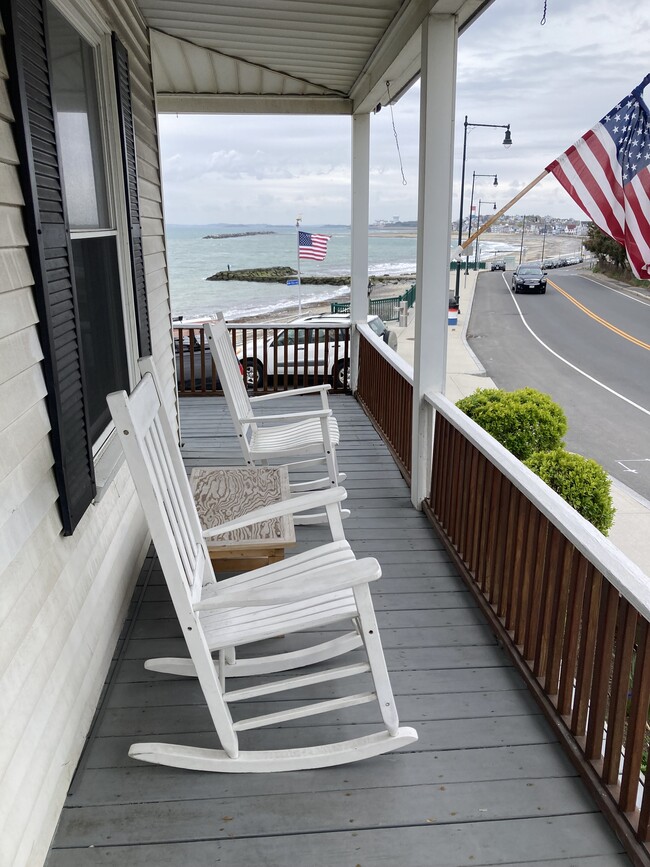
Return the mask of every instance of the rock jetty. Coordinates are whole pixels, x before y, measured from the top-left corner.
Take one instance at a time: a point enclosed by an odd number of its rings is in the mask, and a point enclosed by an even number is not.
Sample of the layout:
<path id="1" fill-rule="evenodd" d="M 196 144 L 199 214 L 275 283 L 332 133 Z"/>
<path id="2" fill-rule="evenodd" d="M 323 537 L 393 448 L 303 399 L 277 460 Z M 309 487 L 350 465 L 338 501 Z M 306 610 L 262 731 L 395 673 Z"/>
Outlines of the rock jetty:
<path id="1" fill-rule="evenodd" d="M 249 232 L 213 234 L 203 236 L 203 239 L 224 239 L 244 237 L 264 235 L 272 235 L 277 233 L 271 231 L 247 231 Z"/>
<path id="2" fill-rule="evenodd" d="M 220 281 L 237 280 L 247 282 L 266 282 L 279 283 L 284 282 L 288 279 L 297 278 L 298 272 L 290 266 L 276 266 L 265 268 L 232 270 L 220 271 L 205 279 L 213 281 Z M 306 285 L 349 285 L 350 276 L 314 276 L 301 274 L 301 284 Z"/>

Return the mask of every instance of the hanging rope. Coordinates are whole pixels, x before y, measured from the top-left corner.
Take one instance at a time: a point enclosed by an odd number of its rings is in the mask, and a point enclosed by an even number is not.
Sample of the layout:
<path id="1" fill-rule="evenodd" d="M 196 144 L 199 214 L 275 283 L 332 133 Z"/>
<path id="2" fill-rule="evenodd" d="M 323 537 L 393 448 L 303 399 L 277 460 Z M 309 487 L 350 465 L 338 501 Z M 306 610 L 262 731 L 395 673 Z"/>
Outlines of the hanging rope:
<path id="1" fill-rule="evenodd" d="M 407 186 L 407 181 L 405 177 L 399 142 L 394 119 L 393 109 L 390 92 L 390 83 L 387 79 L 386 84 L 388 99 L 388 103 L 390 108 L 392 128 L 396 144 L 402 178 L 402 184 Z"/>
<path id="2" fill-rule="evenodd" d="M 540 22 L 540 25 L 544 26 L 546 22 L 547 8 L 547 0 L 544 0 L 542 18 Z"/>

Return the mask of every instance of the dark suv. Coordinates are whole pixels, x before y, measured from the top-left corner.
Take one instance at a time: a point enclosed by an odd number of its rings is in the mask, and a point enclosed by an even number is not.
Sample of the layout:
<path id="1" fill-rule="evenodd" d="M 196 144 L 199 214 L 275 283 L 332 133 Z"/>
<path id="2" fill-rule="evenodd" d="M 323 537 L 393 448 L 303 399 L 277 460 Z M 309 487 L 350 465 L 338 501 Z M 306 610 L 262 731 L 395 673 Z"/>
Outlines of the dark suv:
<path id="1" fill-rule="evenodd" d="M 499 270 L 504 271 L 506 270 L 506 261 L 503 259 L 497 259 L 491 262 L 490 269 L 491 271 L 495 271 Z"/>
<path id="2" fill-rule="evenodd" d="M 512 280 L 512 289 L 514 293 L 528 291 L 542 294 L 546 292 L 546 273 L 539 266 L 522 264 L 518 266 L 513 273 Z"/>

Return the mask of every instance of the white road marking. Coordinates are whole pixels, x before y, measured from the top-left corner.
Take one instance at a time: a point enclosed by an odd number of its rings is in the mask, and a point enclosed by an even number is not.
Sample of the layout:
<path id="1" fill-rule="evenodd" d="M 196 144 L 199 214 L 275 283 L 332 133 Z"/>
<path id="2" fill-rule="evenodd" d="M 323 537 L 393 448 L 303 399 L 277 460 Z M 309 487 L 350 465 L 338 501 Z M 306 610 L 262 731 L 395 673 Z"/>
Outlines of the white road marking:
<path id="1" fill-rule="evenodd" d="M 529 326 L 524 317 L 521 309 L 514 294 L 511 289 L 504 275 L 502 275 L 505 284 L 520 316 L 522 323 L 537 342 L 556 358 L 593 383 L 650 417 L 650 411 L 631 400 L 595 378 L 566 359 L 546 344 Z"/>
<path id="2" fill-rule="evenodd" d="M 592 277 L 588 277 L 583 274 L 578 274 L 574 272 L 574 275 L 594 283 L 594 284 L 620 295 L 628 299 L 644 305 L 648 306 L 650 302 L 643 298 L 631 295 L 624 291 L 602 283 Z"/>
<path id="3" fill-rule="evenodd" d="M 633 469 L 626 466 L 626 464 L 636 462 L 650 462 L 650 458 L 646 458 L 644 459 L 626 459 L 625 462 L 621 460 L 616 460 L 616 463 L 623 467 L 626 472 L 630 472 L 638 475 L 638 470 Z"/>

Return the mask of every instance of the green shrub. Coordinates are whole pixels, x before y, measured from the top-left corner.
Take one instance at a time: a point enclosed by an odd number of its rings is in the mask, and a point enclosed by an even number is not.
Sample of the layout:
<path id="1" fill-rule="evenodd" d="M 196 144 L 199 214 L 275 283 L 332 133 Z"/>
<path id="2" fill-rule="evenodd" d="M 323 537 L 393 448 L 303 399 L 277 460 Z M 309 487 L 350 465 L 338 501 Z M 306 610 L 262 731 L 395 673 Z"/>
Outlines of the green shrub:
<path id="1" fill-rule="evenodd" d="M 563 444 L 562 438 L 567 431 L 567 421 L 563 410 L 546 394 L 530 388 L 509 392 L 498 389 L 479 389 L 472 394 L 458 401 L 456 405 L 514 455 L 523 461 L 535 452 L 561 448 Z"/>
<path id="2" fill-rule="evenodd" d="M 612 525 L 615 512 L 610 492 L 611 481 L 604 469 L 594 460 L 559 449 L 551 451 L 540 451 L 530 456 L 524 463 L 584 517 L 606 536 Z"/>

